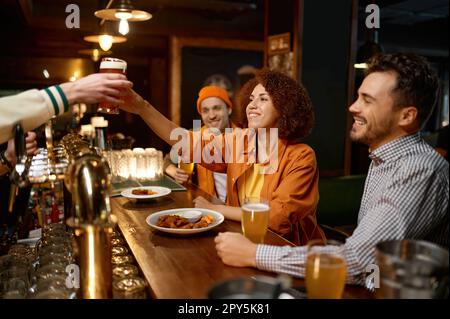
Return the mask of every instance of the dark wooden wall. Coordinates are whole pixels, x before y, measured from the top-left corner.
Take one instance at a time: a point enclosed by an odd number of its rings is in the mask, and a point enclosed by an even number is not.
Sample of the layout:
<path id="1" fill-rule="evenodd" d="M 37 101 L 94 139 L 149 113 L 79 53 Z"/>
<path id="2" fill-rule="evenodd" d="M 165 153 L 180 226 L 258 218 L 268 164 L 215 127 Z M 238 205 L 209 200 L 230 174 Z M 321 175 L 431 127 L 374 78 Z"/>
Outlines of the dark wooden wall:
<path id="1" fill-rule="evenodd" d="M 303 40 L 302 81 L 309 92 L 315 108 L 316 121 L 314 129 L 307 141 L 316 152 L 318 163 L 322 172 L 332 175 L 342 175 L 344 166 L 344 155 L 347 117 L 347 82 L 348 74 L 350 37 L 351 31 L 350 27 L 352 8 L 352 0 L 343 0 L 339 1 L 326 1 L 326 7 L 323 1 L 305 1 L 303 17 Z"/>

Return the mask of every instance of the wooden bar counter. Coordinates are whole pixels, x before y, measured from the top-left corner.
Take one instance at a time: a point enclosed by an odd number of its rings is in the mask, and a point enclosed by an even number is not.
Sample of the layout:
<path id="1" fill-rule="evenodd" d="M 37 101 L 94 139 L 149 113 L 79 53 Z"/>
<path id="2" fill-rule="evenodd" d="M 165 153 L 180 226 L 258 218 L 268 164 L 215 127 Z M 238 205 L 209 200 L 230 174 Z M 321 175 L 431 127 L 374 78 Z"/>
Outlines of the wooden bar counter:
<path id="1" fill-rule="evenodd" d="M 200 195 L 210 199 L 211 197 L 193 185 L 187 185 L 188 190 L 184 192 L 173 192 L 167 196 L 148 202 L 134 202 L 123 197 L 111 198 L 112 213 L 116 215 L 118 224 L 150 287 L 151 298 L 178 299 L 184 299 L 207 298 L 208 291 L 214 285 L 222 281 L 235 278 L 262 275 L 274 277 L 278 274 L 258 270 L 253 268 L 243 268 L 231 267 L 223 264 L 216 252 L 214 238 L 218 233 L 228 231 L 241 232 L 240 222 L 225 220 L 222 224 L 207 232 L 185 236 L 175 235 L 154 231 L 147 224 L 145 219 L 149 214 L 166 209 L 193 207 L 193 199 Z M 373 298 L 372 294 L 364 288 L 347 286 L 343 298 Z M 281 245 L 293 245 L 272 232 L 268 232 L 265 240 L 266 244 Z M 294 286 L 303 285 L 303 279 L 294 279 Z"/>

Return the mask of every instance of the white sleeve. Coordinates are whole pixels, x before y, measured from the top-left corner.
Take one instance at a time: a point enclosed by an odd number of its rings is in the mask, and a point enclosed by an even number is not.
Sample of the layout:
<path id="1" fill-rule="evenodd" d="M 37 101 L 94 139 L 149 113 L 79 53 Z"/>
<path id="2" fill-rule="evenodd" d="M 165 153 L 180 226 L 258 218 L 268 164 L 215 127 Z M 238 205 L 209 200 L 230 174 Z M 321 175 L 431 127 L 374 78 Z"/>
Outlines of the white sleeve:
<path id="1" fill-rule="evenodd" d="M 0 144 L 5 142 L 12 138 L 12 128 L 15 123 L 21 122 L 25 132 L 31 130 L 43 124 L 54 116 L 62 114 L 67 111 L 69 107 L 67 99 L 60 87 L 56 85 L 42 90 L 38 90 L 34 89 L 23 92 L 19 94 L 0 98 Z"/>

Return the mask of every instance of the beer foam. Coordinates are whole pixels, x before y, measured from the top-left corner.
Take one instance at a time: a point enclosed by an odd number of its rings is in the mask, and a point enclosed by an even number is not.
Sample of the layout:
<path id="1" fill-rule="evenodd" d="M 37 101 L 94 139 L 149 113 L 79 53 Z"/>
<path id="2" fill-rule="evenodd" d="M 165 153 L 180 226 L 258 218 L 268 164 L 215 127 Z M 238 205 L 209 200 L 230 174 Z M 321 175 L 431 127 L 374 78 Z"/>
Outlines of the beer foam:
<path id="1" fill-rule="evenodd" d="M 259 212 L 264 212 L 269 210 L 269 205 L 262 203 L 247 203 L 249 204 L 244 204 L 242 207 L 242 209 L 244 209 L 248 211 Z"/>
<path id="2" fill-rule="evenodd" d="M 100 69 L 122 69 L 125 74 L 125 72 L 127 67 L 127 63 L 125 61 L 118 59 L 116 59 L 112 61 L 102 61 L 100 65 Z"/>

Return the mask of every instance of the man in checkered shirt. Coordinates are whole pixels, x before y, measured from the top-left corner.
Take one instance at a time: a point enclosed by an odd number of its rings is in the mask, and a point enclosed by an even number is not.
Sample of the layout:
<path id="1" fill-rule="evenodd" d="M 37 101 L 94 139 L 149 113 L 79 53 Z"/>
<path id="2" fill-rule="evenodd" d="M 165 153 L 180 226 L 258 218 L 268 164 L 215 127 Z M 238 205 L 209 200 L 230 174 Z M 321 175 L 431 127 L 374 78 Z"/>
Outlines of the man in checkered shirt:
<path id="1" fill-rule="evenodd" d="M 358 224 L 352 236 L 347 239 L 344 246 L 344 252 L 347 264 L 349 282 L 364 284 L 365 270 L 368 265 L 375 263 L 375 247 L 377 243 L 388 240 L 419 239 L 430 241 L 448 247 L 449 235 L 448 205 L 449 197 L 449 169 L 448 162 L 423 141 L 419 132 L 430 115 L 437 96 L 438 80 L 428 63 L 422 58 L 411 54 L 386 54 L 375 57 L 369 64 L 364 81 L 358 91 L 358 99 L 348 108 L 355 119 L 350 134 L 351 140 L 369 145 L 371 162 L 366 181 L 358 218 Z M 296 276 L 304 277 L 305 271 L 306 247 L 282 247 L 253 244 L 239 233 L 219 233 L 215 240 L 218 254 L 225 264 L 241 267 L 252 266 L 264 270 L 287 273 Z M 326 250 L 334 250 L 329 245 Z"/>

